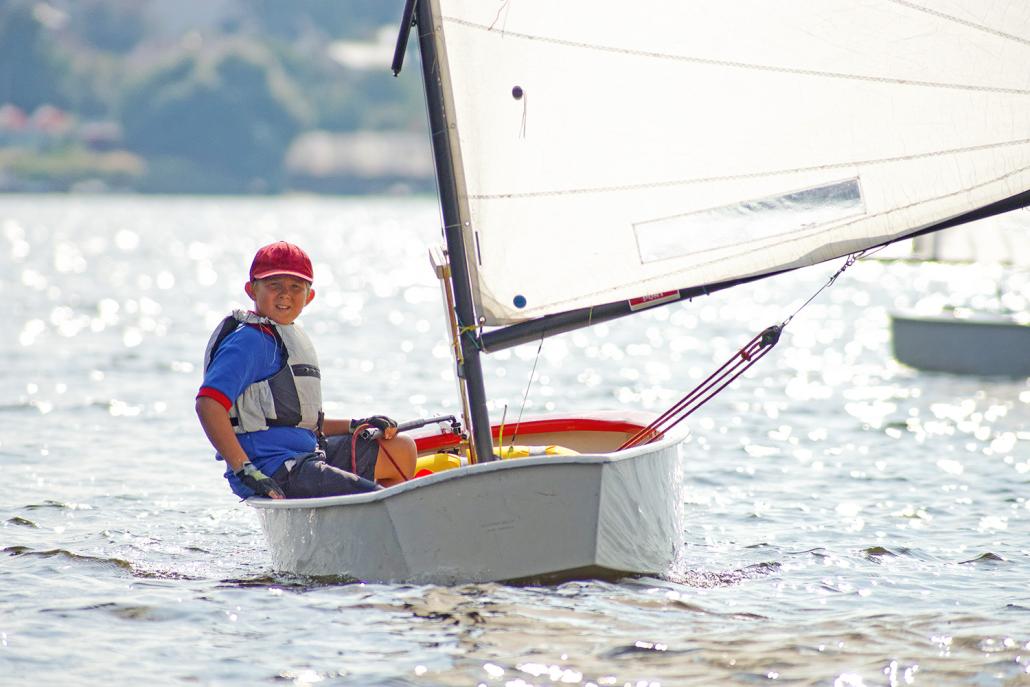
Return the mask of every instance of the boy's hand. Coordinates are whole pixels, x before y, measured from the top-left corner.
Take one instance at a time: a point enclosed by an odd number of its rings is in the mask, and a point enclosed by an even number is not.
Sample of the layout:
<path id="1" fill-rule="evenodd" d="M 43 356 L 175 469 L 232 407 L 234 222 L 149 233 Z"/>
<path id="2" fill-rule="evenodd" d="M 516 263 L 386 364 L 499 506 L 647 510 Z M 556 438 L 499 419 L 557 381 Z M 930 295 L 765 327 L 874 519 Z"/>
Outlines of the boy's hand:
<path id="1" fill-rule="evenodd" d="M 260 495 L 275 499 L 279 499 L 286 498 L 276 482 L 259 470 L 249 461 L 249 460 L 244 462 L 240 470 L 235 472 L 238 479 L 246 486 Z"/>
<path id="2" fill-rule="evenodd" d="M 363 417 L 362 419 L 350 421 L 350 431 L 353 432 L 356 428 L 365 424 L 371 425 L 384 434 L 390 428 L 396 431 L 398 421 L 384 415 L 373 415 L 370 417 Z"/>
<path id="3" fill-rule="evenodd" d="M 366 425 L 374 428 L 380 432 L 383 438 L 387 439 L 391 439 L 397 434 L 397 422 L 388 416 L 382 415 L 376 415 L 365 418 L 351 420 L 351 432 L 353 433 L 359 427 Z"/>

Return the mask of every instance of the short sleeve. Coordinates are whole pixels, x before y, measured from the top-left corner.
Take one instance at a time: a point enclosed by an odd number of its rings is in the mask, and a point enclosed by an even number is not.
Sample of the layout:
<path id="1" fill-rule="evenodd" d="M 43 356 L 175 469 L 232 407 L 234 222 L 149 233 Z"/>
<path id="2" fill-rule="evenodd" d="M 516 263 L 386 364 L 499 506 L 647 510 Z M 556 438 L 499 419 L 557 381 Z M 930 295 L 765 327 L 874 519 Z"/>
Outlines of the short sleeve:
<path id="1" fill-rule="evenodd" d="M 228 399 L 236 400 L 249 385 L 272 376 L 281 366 L 280 353 L 273 337 L 256 327 L 242 326 L 227 336 L 218 347 L 205 373 L 201 389 L 203 395 L 213 396 L 209 391 L 214 391 Z"/>

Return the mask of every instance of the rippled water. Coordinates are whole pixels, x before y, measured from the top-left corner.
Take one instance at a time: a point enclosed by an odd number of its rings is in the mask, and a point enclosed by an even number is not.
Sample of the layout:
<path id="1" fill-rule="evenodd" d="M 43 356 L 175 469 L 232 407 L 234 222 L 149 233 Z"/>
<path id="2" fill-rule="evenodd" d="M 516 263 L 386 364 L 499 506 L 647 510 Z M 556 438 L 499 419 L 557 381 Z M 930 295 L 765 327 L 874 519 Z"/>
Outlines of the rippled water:
<path id="1" fill-rule="evenodd" d="M 212 326 L 232 306 L 246 304 L 242 286 L 255 247 L 280 237 L 304 244 L 315 258 L 318 296 L 302 318 L 320 348 L 329 414 L 384 412 L 402 418 L 456 409 L 437 289 L 425 252 L 439 234 L 435 204 L 421 199 L 207 199 L 0 196 L 0 286 L 7 311 L 0 390 L 0 684 L 20 684 L 575 685 L 1030 685 L 1030 385 L 1024 380 L 973 379 L 914 372 L 890 359 L 888 311 L 940 293 L 991 301 L 998 274 L 976 267 L 859 262 L 792 321 L 778 347 L 749 374 L 691 418 L 683 560 L 667 577 L 529 587 L 487 584 L 449 587 L 367 584 L 293 577 L 273 572 L 255 516 L 230 495 L 192 412 L 202 350 Z M 759 331 L 793 313 L 837 268 L 825 266 L 549 340 L 544 344 L 525 412 L 634 406 L 661 412 Z M 538 348 L 533 344 L 485 360 L 494 414 L 518 412 Z"/>

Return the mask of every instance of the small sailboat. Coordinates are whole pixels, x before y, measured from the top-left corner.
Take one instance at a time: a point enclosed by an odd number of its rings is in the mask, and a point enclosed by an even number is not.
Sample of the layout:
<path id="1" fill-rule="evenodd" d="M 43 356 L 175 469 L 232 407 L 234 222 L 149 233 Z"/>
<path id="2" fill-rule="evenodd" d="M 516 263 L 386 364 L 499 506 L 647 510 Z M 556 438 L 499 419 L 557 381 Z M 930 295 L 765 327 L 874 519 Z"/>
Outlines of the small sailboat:
<path id="1" fill-rule="evenodd" d="M 948 297 L 929 296 L 909 310 L 892 312 L 890 318 L 893 353 L 898 361 L 916 369 L 954 374 L 1016 378 L 1030 377 L 1030 216 L 1018 217 L 1016 212 L 922 237 L 914 240 L 910 260 L 965 264 L 989 269 L 997 290 L 988 297 L 981 295 L 978 300 L 956 301 Z"/>
<path id="2" fill-rule="evenodd" d="M 684 459 L 678 436 L 629 410 L 606 416 L 538 418 L 521 424 L 518 434 L 529 456 L 507 460 L 500 426 L 489 419 L 481 357 L 492 352 L 834 259 L 1030 204 L 1030 78 L 1027 73 L 1030 16 L 1010 2 L 944 3 L 932 8 L 896 0 L 772 3 L 755 0 L 704 4 L 641 0 L 631 4 L 579 0 L 484 3 L 480 0 L 407 0 L 393 70 L 399 71 L 412 24 L 417 30 L 445 238 L 433 261 L 448 308 L 465 426 L 456 434 L 431 430 L 416 438 L 423 461 L 456 464 L 374 494 L 293 501 L 253 500 L 277 568 L 306 574 L 351 576 L 368 580 L 441 582 L 534 579 L 664 572 L 675 560 L 682 537 L 680 461 Z M 767 329 L 738 357 L 752 361 L 775 344 L 779 327 Z M 557 456 L 538 447 L 564 446 Z"/>

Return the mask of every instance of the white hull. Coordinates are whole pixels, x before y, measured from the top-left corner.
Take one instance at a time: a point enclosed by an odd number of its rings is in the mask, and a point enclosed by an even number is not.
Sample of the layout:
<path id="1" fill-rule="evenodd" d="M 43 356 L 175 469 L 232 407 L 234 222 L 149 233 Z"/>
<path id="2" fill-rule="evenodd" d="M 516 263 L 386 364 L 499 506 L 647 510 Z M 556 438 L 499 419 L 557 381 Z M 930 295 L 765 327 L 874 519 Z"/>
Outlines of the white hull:
<path id="1" fill-rule="evenodd" d="M 276 569 L 312 576 L 347 576 L 366 581 L 440 583 L 620 576 L 624 574 L 659 574 L 671 568 L 682 540 L 680 440 L 666 438 L 653 444 L 617 453 L 535 457 L 482 463 L 422 477 L 376 493 L 339 497 L 277 501 L 253 498 L 247 502 L 257 510 Z"/>
<path id="2" fill-rule="evenodd" d="M 990 319 L 966 319 L 954 317 L 924 317 L 895 315 L 891 317 L 892 338 L 895 357 L 901 362 L 916 369 L 974 375 L 1018 377 L 1030 376 L 1030 326 L 999 317 Z"/>

